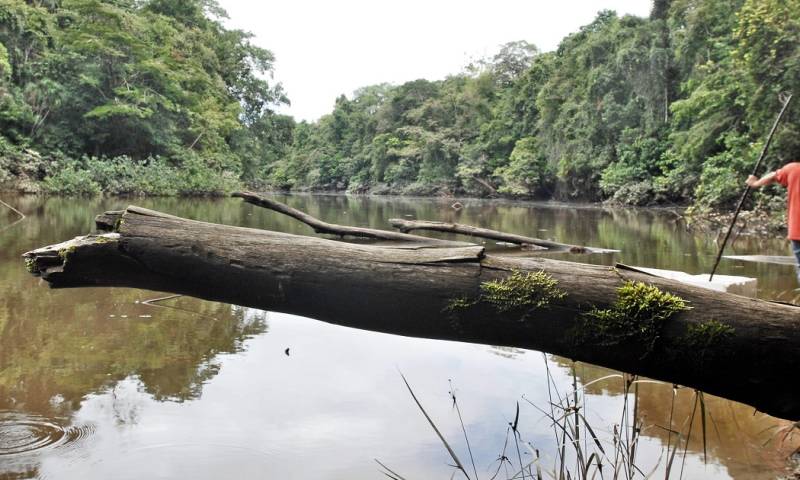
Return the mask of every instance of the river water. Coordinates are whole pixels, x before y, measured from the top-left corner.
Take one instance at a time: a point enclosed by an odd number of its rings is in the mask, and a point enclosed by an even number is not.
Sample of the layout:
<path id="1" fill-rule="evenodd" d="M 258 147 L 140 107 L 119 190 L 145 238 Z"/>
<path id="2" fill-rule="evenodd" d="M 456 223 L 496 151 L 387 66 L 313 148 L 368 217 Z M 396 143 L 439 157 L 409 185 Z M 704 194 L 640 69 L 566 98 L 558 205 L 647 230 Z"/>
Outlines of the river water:
<path id="1" fill-rule="evenodd" d="M 169 294 L 129 289 L 96 288 L 53 290 L 26 272 L 20 253 L 91 231 L 95 214 L 132 203 L 181 216 L 213 222 L 313 235 L 312 229 L 290 218 L 231 199 L 59 199 L 5 195 L 1 198 L 28 216 L 21 223 L 9 209 L 0 209 L 0 479 L 37 478 L 60 479 L 222 478 L 345 479 L 385 478 L 375 458 L 407 479 L 451 478 L 450 457 L 409 394 L 399 372 L 405 375 L 423 406 L 475 477 L 458 415 L 449 392 L 455 392 L 479 478 L 488 478 L 502 465 L 499 478 L 512 477 L 514 467 L 500 461 L 507 437 L 506 455 L 517 465 L 530 462 L 538 449 L 544 472 L 558 461 L 557 439 L 546 415 L 554 390 L 569 392 L 574 378 L 580 388 L 582 413 L 609 450 L 614 426 L 630 416 L 633 393 L 624 394 L 622 379 L 609 370 L 534 351 L 401 337 L 340 327 L 305 318 L 182 297 L 146 302 Z M 327 196 L 295 196 L 278 198 L 329 222 L 386 228 L 390 217 L 453 221 L 566 242 L 621 250 L 619 254 L 580 256 L 579 261 L 642 266 L 707 274 L 717 248 L 712 234 L 688 231 L 677 215 L 665 211 L 613 209 L 470 200 L 458 212 L 450 207 L 453 200 Z M 644 382 L 638 384 L 637 414 L 643 426 L 636 454 L 639 478 L 655 469 L 663 479 L 670 448 L 681 441 L 669 478 L 700 478 L 774 478 L 786 469 L 786 457 L 798 444 L 798 435 L 784 439 L 788 423 L 754 411 L 751 407 L 705 395 L 706 431 L 704 436 L 698 408 L 688 429 L 698 394 L 689 389 Z M 719 273 L 758 278 L 758 297 L 792 301 L 797 294 L 792 267 L 723 260 Z M 787 255 L 787 241 L 739 238 L 728 253 Z M 507 431 L 519 405 L 520 452 Z M 501 254 L 526 254 L 490 241 L 486 247 Z"/>

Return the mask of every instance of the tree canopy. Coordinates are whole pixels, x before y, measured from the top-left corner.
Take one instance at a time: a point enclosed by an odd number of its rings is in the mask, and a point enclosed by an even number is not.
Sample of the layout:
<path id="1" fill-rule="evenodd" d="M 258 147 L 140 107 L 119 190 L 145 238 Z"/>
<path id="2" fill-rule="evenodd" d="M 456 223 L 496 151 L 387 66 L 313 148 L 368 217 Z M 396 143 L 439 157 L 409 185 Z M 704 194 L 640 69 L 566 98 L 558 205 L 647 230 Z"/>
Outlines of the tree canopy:
<path id="1" fill-rule="evenodd" d="M 175 189 L 185 193 L 206 193 L 238 179 L 255 177 L 263 162 L 269 162 L 275 140 L 260 133 L 267 124 L 273 137 L 275 127 L 293 123 L 273 113 L 274 106 L 288 101 L 279 85 L 268 82 L 273 66 L 273 54 L 253 44 L 249 33 L 224 28 L 220 20 L 224 13 L 213 0 L 82 0 L 42 1 L 0 0 L 0 151 L 12 173 L 53 176 L 52 189 L 90 188 L 99 182 L 89 173 L 106 166 L 124 178 L 126 171 L 160 170 L 161 174 L 180 170 L 185 174 Z M 121 187 L 120 194 L 129 188 L 156 192 L 163 187 L 143 184 Z M 47 156 L 24 155 L 27 148 Z"/>
<path id="2" fill-rule="evenodd" d="M 211 0 L 84 0 L 42 1 L 0 0 L 0 182 L 20 175 L 43 180 L 46 189 L 63 193 L 209 193 L 242 184 L 281 189 L 416 194 L 504 195 L 569 200 L 608 200 L 635 205 L 674 203 L 721 207 L 732 203 L 778 109 L 780 91 L 800 91 L 800 3 L 786 0 L 657 0 L 648 19 L 600 11 L 594 21 L 563 39 L 556 51 L 544 53 L 525 41 L 511 42 L 445 79 L 367 86 L 336 99 L 333 111 L 314 122 L 299 122 L 274 112 L 275 106 L 288 101 L 280 85 L 272 83 L 273 54 L 254 45 L 250 33 L 223 28 L 223 11 Z M 770 169 L 800 157 L 800 108 L 792 108 L 774 143 L 768 162 Z M 758 199 L 776 194 L 769 188 Z"/>
<path id="3" fill-rule="evenodd" d="M 611 11 L 601 11 L 593 22 L 563 39 L 556 51 L 543 53 L 523 41 L 503 45 L 495 56 L 473 63 L 462 72 L 440 81 L 418 80 L 401 85 L 367 87 L 337 101 L 332 113 L 312 124 L 300 126 L 288 155 L 270 167 L 270 182 L 277 187 L 421 194 L 456 193 L 475 195 L 502 194 L 569 200 L 612 200 L 629 204 L 676 203 L 720 207 L 733 202 L 780 106 L 778 95 L 782 90 L 800 92 L 800 3 L 782 0 L 663 0 L 655 2 L 650 18 L 619 16 Z M 769 160 L 771 169 L 800 157 L 800 108 L 793 108 L 777 136 Z"/>

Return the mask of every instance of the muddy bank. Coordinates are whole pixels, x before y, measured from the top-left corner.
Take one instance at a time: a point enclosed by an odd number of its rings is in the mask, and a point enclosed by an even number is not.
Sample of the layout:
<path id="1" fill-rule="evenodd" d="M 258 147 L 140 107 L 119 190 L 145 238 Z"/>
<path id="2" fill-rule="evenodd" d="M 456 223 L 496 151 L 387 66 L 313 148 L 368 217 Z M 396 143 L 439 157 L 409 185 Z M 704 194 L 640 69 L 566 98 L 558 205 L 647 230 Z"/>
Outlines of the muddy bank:
<path id="1" fill-rule="evenodd" d="M 740 236 L 784 238 L 787 233 L 785 210 L 770 210 L 759 209 L 740 212 L 731 239 L 733 241 Z M 681 221 L 685 224 L 687 229 L 694 232 L 707 234 L 716 238 L 718 242 L 721 241 L 733 217 L 733 212 L 683 212 L 675 211 L 675 215 L 681 215 Z"/>

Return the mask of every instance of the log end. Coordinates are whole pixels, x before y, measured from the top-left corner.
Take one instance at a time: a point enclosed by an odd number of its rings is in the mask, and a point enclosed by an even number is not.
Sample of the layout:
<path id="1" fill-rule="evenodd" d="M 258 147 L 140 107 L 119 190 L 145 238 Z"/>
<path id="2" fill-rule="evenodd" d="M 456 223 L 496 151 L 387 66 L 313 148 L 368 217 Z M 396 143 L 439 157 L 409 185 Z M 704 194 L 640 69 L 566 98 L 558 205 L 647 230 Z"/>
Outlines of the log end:
<path id="1" fill-rule="evenodd" d="M 100 214 L 95 217 L 95 223 L 96 227 L 99 231 L 110 232 L 116 231 L 119 225 L 120 220 L 125 211 L 107 211 L 101 214 Z"/>
<path id="2" fill-rule="evenodd" d="M 106 234 L 79 236 L 64 242 L 44 247 L 27 252 L 22 255 L 26 268 L 31 274 L 42 278 L 55 287 L 60 285 L 63 279 L 70 277 L 64 275 L 71 261 L 75 256 L 94 255 L 103 250 L 109 249 L 116 250 L 120 235 L 116 233 L 104 233 Z"/>

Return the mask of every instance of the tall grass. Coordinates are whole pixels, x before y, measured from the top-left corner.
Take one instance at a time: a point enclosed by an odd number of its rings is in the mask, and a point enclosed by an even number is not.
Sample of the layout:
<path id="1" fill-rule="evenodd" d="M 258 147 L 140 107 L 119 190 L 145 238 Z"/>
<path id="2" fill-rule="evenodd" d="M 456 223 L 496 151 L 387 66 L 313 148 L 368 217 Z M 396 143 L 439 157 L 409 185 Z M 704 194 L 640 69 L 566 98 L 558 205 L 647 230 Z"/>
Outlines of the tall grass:
<path id="1" fill-rule="evenodd" d="M 523 401 L 539 412 L 550 424 L 553 442 L 547 446 L 553 449 L 552 455 L 541 455 L 544 450 L 525 440 L 520 430 L 520 402 L 516 404 L 514 420 L 508 423 L 504 442 L 491 468 L 484 475 L 485 479 L 527 480 L 591 480 L 595 479 L 628 480 L 654 477 L 659 467 L 663 466 L 664 479 L 683 478 L 692 432 L 696 421 L 701 423 L 703 457 L 706 461 L 707 418 L 713 422 L 702 392 L 695 391 L 692 411 L 679 427 L 675 425 L 674 412 L 678 386 L 674 384 L 671 390 L 669 424 L 646 426 L 667 430 L 666 450 L 650 470 L 644 472 L 637 458 L 642 431 L 646 428 L 639 413 L 639 386 L 644 383 L 662 383 L 627 374 L 613 374 L 579 385 L 574 363 L 571 370 L 571 385 L 566 392 L 561 393 L 551 371 L 548 358 L 544 355 L 547 389 L 547 405 L 538 405 L 523 396 Z M 593 426 L 586 415 L 585 389 L 594 383 L 620 381 L 622 386 L 622 404 L 619 416 L 612 425 Z M 469 480 L 480 480 L 479 474 L 455 389 L 450 382 L 450 397 L 459 422 L 470 461 L 471 470 L 467 468 L 419 400 L 407 378 L 401 373 L 402 378 L 411 396 L 454 462 L 453 478 L 463 477 Z M 377 460 L 382 473 L 391 479 L 407 480 Z M 523 452 L 531 454 L 530 461 L 523 460 Z M 675 462 L 680 458 L 680 468 Z"/>

